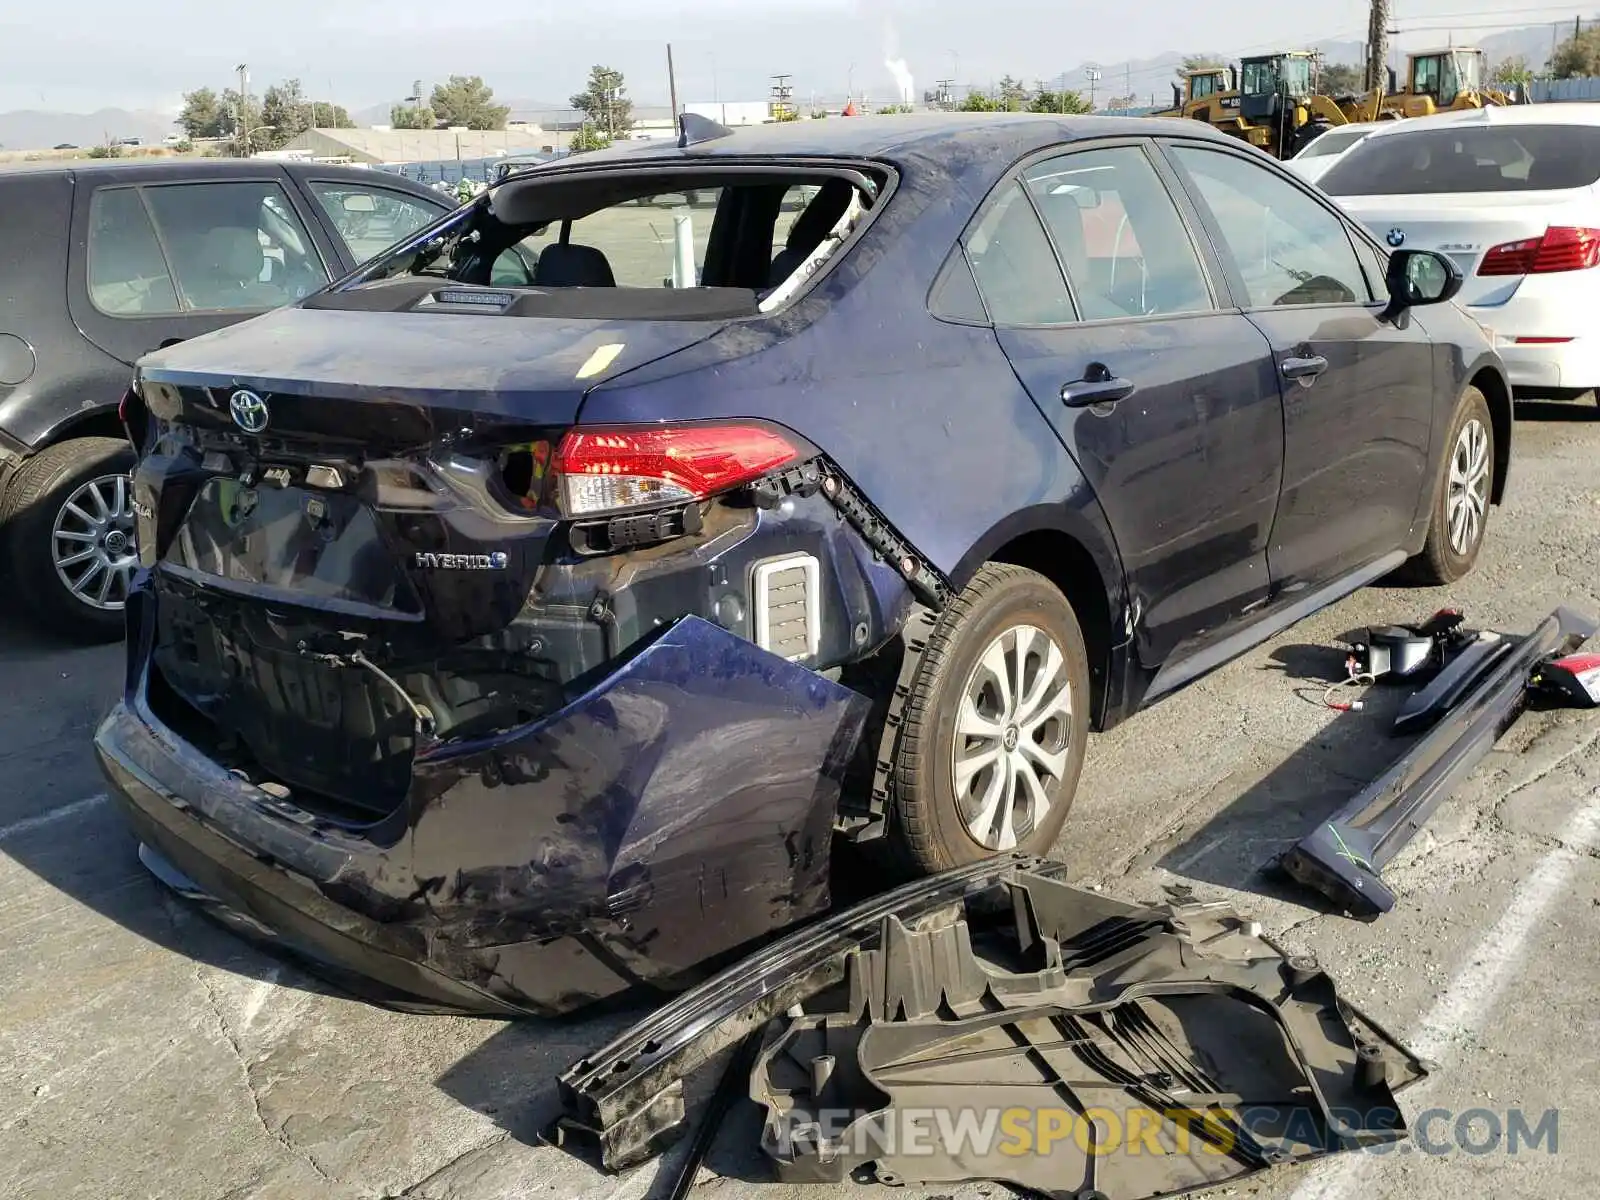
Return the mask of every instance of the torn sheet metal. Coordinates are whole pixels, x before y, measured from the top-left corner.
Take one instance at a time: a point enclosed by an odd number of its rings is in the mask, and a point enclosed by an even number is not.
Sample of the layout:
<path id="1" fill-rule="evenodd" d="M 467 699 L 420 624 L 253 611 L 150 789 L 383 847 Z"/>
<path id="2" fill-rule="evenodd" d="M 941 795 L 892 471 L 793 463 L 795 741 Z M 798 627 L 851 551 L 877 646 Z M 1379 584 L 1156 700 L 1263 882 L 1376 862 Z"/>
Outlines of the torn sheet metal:
<path id="1" fill-rule="evenodd" d="M 751 1096 L 766 1109 L 764 1143 L 781 1179 L 797 1182 L 837 1181 L 869 1171 L 886 1184 L 995 1179 L 1051 1196 L 1156 1197 L 1237 1179 L 1276 1163 L 1401 1140 L 1406 1132 L 1393 1094 L 1426 1073 L 1422 1063 L 1343 1001 L 1313 960 L 1288 958 L 1225 905 L 1136 906 L 1068 887 L 1060 864 L 1013 856 L 917 882 L 785 938 L 682 997 L 560 1077 L 564 1129 L 596 1138 L 604 1165 L 616 1170 L 643 1161 L 682 1133 L 684 1076 L 764 1025 L 765 1045 L 750 1076 Z"/>
<path id="2" fill-rule="evenodd" d="M 1293 879 L 1325 895 L 1353 916 L 1370 920 L 1393 908 L 1396 899 L 1379 874 L 1519 717 L 1527 704 L 1529 676 L 1549 655 L 1572 652 L 1598 629 L 1593 619 L 1564 607 L 1554 610 L 1529 636 L 1509 642 L 1478 641 L 1482 654 L 1458 658 L 1452 666 L 1475 672 L 1469 678 L 1448 667 L 1403 715 L 1398 730 L 1433 727 L 1379 777 L 1287 853 L 1279 864 Z"/>

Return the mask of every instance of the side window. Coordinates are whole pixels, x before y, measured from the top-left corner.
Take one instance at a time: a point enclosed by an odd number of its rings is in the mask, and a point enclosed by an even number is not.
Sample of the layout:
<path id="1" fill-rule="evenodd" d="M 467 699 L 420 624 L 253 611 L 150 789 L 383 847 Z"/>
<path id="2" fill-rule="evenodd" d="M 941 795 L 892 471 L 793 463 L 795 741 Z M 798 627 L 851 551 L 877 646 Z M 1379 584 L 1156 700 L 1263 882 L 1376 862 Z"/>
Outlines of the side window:
<path id="1" fill-rule="evenodd" d="M 449 208 L 443 204 L 435 205 L 391 190 L 346 183 L 311 182 L 309 186 L 337 232 L 358 262 L 366 261 L 443 215 Z"/>
<path id="2" fill-rule="evenodd" d="M 1214 307 L 1201 262 L 1179 212 L 1154 166 L 1139 148 L 1128 146 L 1066 154 L 1037 164 L 1026 172 L 1028 187 L 1061 256 L 1081 315 L 1084 320 L 1208 311 Z"/>
<path id="3" fill-rule="evenodd" d="M 1318 304 L 1367 303 L 1373 298 L 1343 222 L 1311 197 L 1266 169 L 1236 155 L 1191 147 L 1173 147 L 1172 153 L 1193 180 L 1200 201 L 1209 209 L 1220 230 L 1228 253 L 1243 279 L 1250 307 Z"/>
<path id="4" fill-rule="evenodd" d="M 92 305 L 103 313 L 115 316 L 152 316 L 180 312 L 177 295 L 152 224 L 135 187 L 101 188 L 91 200 L 87 254 L 88 289 Z"/>
<path id="5" fill-rule="evenodd" d="M 935 283 L 930 295 L 930 311 L 935 317 L 956 322 L 983 325 L 989 323 L 982 300 L 978 292 L 969 261 L 958 244 L 949 256 Z"/>
<path id="6" fill-rule="evenodd" d="M 966 239 L 966 249 L 976 283 L 993 321 L 997 324 L 1057 324 L 1077 320 L 1054 252 L 1033 208 L 1019 184 L 1008 184 Z"/>
<path id="7" fill-rule="evenodd" d="M 255 311 L 277 307 L 303 297 L 327 282 L 329 277 L 309 234 L 279 184 L 268 180 L 148 186 L 142 189 L 171 262 L 182 309 L 198 311 Z"/>
<path id="8" fill-rule="evenodd" d="M 493 265 L 490 282 L 500 286 L 697 287 L 722 189 L 707 188 L 652 195 L 629 200 L 573 221 L 568 238 L 562 239 L 562 223 L 553 221 L 502 253 Z M 679 245 L 692 257 L 694 279 L 679 279 Z"/>

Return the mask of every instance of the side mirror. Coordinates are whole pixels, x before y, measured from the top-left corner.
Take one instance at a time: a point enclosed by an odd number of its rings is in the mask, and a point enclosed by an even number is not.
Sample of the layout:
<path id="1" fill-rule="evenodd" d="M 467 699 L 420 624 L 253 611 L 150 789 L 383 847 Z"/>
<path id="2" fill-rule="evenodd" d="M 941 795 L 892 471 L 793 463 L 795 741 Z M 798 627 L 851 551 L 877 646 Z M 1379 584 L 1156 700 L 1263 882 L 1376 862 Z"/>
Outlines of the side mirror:
<path id="1" fill-rule="evenodd" d="M 373 213 L 376 208 L 374 197 L 365 193 L 347 193 L 342 199 L 342 206 L 347 212 L 358 213 Z"/>
<path id="2" fill-rule="evenodd" d="M 1390 300 L 1389 313 L 1395 314 L 1408 308 L 1442 303 L 1451 299 L 1460 291 L 1464 281 L 1460 269 L 1451 259 L 1435 251 L 1415 249 L 1392 251 L 1389 261 L 1386 282 Z"/>

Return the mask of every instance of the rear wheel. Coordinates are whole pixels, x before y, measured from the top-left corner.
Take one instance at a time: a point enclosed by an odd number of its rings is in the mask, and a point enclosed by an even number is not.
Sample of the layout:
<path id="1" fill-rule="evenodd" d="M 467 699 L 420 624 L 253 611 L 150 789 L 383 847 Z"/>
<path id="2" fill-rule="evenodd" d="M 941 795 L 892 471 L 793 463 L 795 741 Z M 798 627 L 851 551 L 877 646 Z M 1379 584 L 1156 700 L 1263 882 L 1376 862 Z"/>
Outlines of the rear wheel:
<path id="1" fill-rule="evenodd" d="M 4 525 L 10 583 L 25 610 L 39 623 L 79 642 L 113 641 L 124 633 L 124 606 L 138 561 L 130 479 L 135 454 L 125 441 L 92 437 L 69 440 L 47 448 L 25 462 L 7 491 Z"/>
<path id="2" fill-rule="evenodd" d="M 923 875 L 1010 851 L 1045 854 L 1055 842 L 1070 808 L 1084 761 L 1090 698 L 1087 656 L 1080 627 L 1066 598 L 1044 576 L 1017 566 L 987 563 L 939 617 L 916 675 L 895 750 L 890 838 L 902 867 Z"/>
<path id="3" fill-rule="evenodd" d="M 1493 493 L 1495 460 L 1493 424 L 1485 397 L 1476 387 L 1468 387 L 1459 402 L 1446 444 L 1446 454 L 1437 483 L 1428 533 L 1422 553 L 1408 563 L 1408 574 L 1418 583 L 1439 585 L 1455 582 L 1473 570 L 1483 542 Z"/>

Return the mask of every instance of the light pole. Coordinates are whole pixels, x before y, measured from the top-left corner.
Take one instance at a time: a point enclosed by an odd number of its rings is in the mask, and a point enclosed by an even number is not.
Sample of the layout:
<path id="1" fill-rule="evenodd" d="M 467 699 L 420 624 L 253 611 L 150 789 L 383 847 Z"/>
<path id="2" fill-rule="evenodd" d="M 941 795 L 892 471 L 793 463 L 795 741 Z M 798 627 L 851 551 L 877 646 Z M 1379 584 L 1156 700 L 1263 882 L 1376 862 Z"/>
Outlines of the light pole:
<path id="1" fill-rule="evenodd" d="M 249 136 L 251 131 L 247 128 L 248 72 L 247 64 L 241 63 L 235 68 L 239 79 L 238 97 L 236 118 L 238 135 L 243 157 L 249 157 Z"/>

